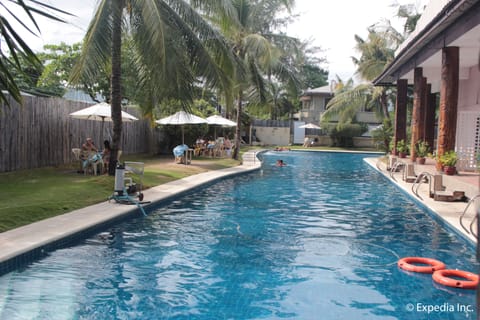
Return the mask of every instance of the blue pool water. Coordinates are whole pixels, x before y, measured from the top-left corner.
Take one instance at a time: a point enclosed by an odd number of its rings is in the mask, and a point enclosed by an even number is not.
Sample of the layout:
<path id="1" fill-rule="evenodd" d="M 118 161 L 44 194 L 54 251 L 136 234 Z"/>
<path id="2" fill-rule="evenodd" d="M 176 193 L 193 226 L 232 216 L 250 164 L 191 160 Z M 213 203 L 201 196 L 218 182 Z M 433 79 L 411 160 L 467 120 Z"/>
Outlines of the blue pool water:
<path id="1" fill-rule="evenodd" d="M 475 291 L 445 288 L 433 283 L 430 275 L 410 274 L 398 269 L 396 263 L 400 256 L 422 256 L 440 259 L 449 267 L 478 272 L 474 247 L 462 238 L 446 229 L 426 211 L 418 206 L 361 159 L 369 155 L 298 152 L 268 152 L 261 171 L 225 180 L 177 199 L 151 212 L 149 216 L 127 221 L 105 231 L 113 233 L 114 239 L 102 232 L 71 247 L 52 252 L 45 258 L 0 278 L 0 319 L 476 319 Z M 273 165 L 280 157 L 288 166 L 279 168 Z"/>

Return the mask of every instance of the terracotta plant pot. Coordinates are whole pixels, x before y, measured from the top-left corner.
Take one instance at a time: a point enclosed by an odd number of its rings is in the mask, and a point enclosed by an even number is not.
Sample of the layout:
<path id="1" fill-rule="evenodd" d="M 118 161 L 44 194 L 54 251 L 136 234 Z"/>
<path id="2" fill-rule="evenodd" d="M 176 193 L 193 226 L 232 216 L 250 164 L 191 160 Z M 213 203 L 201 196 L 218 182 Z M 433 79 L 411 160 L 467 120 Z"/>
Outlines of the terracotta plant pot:
<path id="1" fill-rule="evenodd" d="M 406 158 L 406 155 L 408 155 L 404 152 L 400 152 L 398 153 L 400 158 Z"/>
<path id="2" fill-rule="evenodd" d="M 443 170 L 446 175 L 454 175 L 456 172 L 456 167 L 454 166 L 445 166 L 444 165 Z"/>
<path id="3" fill-rule="evenodd" d="M 426 160 L 426 158 L 424 157 L 420 157 L 416 159 L 416 162 L 419 164 L 423 164 L 421 165 L 425 164 Z"/>

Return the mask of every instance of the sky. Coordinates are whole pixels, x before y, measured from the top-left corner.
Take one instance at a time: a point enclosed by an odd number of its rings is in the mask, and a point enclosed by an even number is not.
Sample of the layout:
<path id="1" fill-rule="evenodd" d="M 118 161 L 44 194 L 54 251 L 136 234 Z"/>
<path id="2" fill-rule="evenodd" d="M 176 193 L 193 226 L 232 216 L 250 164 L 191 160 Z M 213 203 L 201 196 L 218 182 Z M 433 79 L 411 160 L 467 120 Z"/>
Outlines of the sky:
<path id="1" fill-rule="evenodd" d="M 359 57 L 359 53 L 354 50 L 356 44 L 354 39 L 355 33 L 365 40 L 368 34 L 367 28 L 383 19 L 389 19 L 397 30 L 401 30 L 403 25 L 401 21 L 395 18 L 396 10 L 392 3 L 408 4 L 413 3 L 419 8 L 426 4 L 428 0 L 332 0 L 328 1 L 308 0 L 296 0 L 296 5 L 292 13 L 300 15 L 298 19 L 285 30 L 288 34 L 302 39 L 311 41 L 312 45 L 321 47 L 323 51 L 318 55 L 327 59 L 327 63 L 321 67 L 329 71 L 329 80 L 334 79 L 338 76 L 344 81 L 354 76 L 355 68 L 351 58 L 353 56 Z M 41 51 L 44 44 L 57 44 L 63 41 L 69 44 L 81 41 L 85 33 L 89 22 L 93 16 L 97 0 L 68 1 L 64 0 L 44 0 L 43 2 L 74 14 L 74 17 L 68 17 L 68 23 L 64 24 L 41 18 L 37 18 L 41 32 L 41 36 L 37 37 L 27 33 L 22 33 L 27 42 L 34 51 Z"/>

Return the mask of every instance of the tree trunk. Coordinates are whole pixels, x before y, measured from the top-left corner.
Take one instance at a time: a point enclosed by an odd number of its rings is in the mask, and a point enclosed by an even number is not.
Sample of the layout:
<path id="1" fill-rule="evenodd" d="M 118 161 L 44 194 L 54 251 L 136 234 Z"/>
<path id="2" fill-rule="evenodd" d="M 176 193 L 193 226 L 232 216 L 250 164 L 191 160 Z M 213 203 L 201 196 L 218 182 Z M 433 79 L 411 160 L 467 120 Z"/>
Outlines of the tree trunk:
<path id="1" fill-rule="evenodd" d="M 439 123 L 437 149 L 437 155 L 440 156 L 451 150 L 455 150 L 456 127 L 458 107 L 459 70 L 459 47 L 447 47 L 442 49 L 442 61 L 440 95 L 439 114 Z"/>
<path id="2" fill-rule="evenodd" d="M 122 22 L 122 13 L 124 6 L 124 0 L 111 1 L 113 18 L 112 21 L 112 49 L 111 53 L 112 59 L 111 88 L 111 113 L 113 125 L 112 150 L 109 166 L 109 175 L 115 175 L 115 170 L 117 163 L 117 157 L 121 139 L 122 129 L 121 104 L 122 99 L 121 86 L 121 44 Z"/>
<path id="3" fill-rule="evenodd" d="M 381 96 L 381 102 L 383 114 L 385 119 L 387 119 L 388 122 L 390 122 L 390 117 L 388 109 L 387 96 L 385 92 L 385 90 L 383 90 Z"/>
<path id="4" fill-rule="evenodd" d="M 234 152 L 232 158 L 236 160 L 239 160 L 239 154 L 241 143 L 241 124 L 242 104 L 242 93 L 241 91 L 238 95 L 237 100 L 237 124 L 235 138 L 235 145 Z"/>
<path id="5" fill-rule="evenodd" d="M 395 112 L 394 144 L 393 152 L 397 155 L 397 143 L 402 140 L 407 141 L 407 117 L 408 81 L 405 79 L 399 79 L 397 82 L 397 94 Z"/>
<path id="6" fill-rule="evenodd" d="M 424 104 L 423 100 L 424 94 L 424 84 L 423 69 L 419 67 L 414 69 L 414 94 L 413 107 L 411 119 L 411 130 L 410 153 L 410 159 L 415 162 L 416 158 L 416 150 L 415 148 L 418 141 L 420 140 L 422 128 L 423 128 L 422 109 L 424 109 Z"/>

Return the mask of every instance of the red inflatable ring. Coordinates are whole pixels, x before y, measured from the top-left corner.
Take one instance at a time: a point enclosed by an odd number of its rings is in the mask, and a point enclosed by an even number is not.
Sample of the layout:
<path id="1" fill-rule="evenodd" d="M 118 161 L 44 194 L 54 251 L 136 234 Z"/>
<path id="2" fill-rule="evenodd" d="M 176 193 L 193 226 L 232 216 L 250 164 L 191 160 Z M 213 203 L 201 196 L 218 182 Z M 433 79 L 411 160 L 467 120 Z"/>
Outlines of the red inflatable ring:
<path id="1" fill-rule="evenodd" d="M 422 273 L 432 273 L 438 270 L 442 270 L 446 267 L 444 263 L 435 259 L 419 257 L 406 257 L 399 260 L 397 264 L 399 268 L 408 271 Z M 415 265 L 417 264 L 423 264 L 421 265 Z"/>
<path id="2" fill-rule="evenodd" d="M 432 276 L 434 281 L 445 286 L 460 288 L 465 289 L 476 289 L 477 285 L 478 285 L 479 279 L 478 275 L 466 271 L 458 270 L 453 270 L 447 269 L 449 270 L 443 270 L 435 271 Z M 461 280 L 455 279 L 458 278 L 468 279 L 466 280 Z M 455 276 L 456 278 L 451 278 Z"/>

